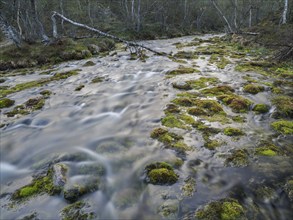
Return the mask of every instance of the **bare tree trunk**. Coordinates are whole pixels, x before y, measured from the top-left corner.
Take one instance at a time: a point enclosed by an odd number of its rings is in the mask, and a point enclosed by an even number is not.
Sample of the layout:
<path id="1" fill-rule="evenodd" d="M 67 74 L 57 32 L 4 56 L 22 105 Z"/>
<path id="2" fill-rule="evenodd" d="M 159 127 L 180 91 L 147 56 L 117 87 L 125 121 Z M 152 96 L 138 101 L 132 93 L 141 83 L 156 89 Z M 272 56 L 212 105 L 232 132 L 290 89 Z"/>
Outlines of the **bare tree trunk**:
<path id="1" fill-rule="evenodd" d="M 210 0 L 213 5 L 220 14 L 224 20 L 228 27 L 229 31 L 229 32 L 233 33 L 233 29 L 232 29 L 230 24 L 225 16 L 222 12 L 221 10 L 216 3 L 215 0 Z"/>
<path id="2" fill-rule="evenodd" d="M 187 16 L 187 1 L 189 0 L 184 0 L 184 22 L 186 20 Z"/>
<path id="3" fill-rule="evenodd" d="M 288 4 L 288 0 L 284 0 L 284 9 L 282 17 L 282 24 L 286 24 L 287 22 L 287 18 Z"/>
<path id="4" fill-rule="evenodd" d="M 65 15 L 64 14 L 63 3 L 63 0 L 60 0 L 60 6 L 61 14 Z M 62 32 L 64 29 L 64 21 L 61 21 Z"/>
<path id="5" fill-rule="evenodd" d="M 0 11 L 0 30 L 5 34 L 6 38 L 12 41 L 18 47 L 22 46 L 21 45 L 21 39 L 18 32 L 16 31 L 14 27 L 10 25 L 2 15 Z"/>
<path id="6" fill-rule="evenodd" d="M 137 16 L 137 18 L 136 31 L 139 32 L 141 27 L 141 0 L 138 0 Z"/>
<path id="7" fill-rule="evenodd" d="M 252 7 L 251 0 L 250 0 L 249 13 L 249 29 L 252 25 Z"/>
<path id="8" fill-rule="evenodd" d="M 238 4 L 237 0 L 235 0 L 234 3 L 234 24 L 236 31 L 238 29 L 237 20 L 237 10 Z"/>
<path id="9" fill-rule="evenodd" d="M 71 24 L 88 30 L 99 34 L 100 35 L 105 37 L 110 38 L 119 42 L 125 43 L 128 47 L 133 47 L 141 49 L 145 49 L 154 53 L 158 55 L 166 55 L 165 53 L 154 50 L 141 44 L 125 40 L 116 36 L 106 33 L 94 28 L 88 26 L 84 24 L 79 23 L 69 19 L 62 15 L 56 12 L 53 12 L 52 18 L 53 24 L 53 31 L 54 29 L 56 34 L 57 33 L 57 29 L 56 21 L 54 24 L 55 18 L 56 16 Z"/>
<path id="10" fill-rule="evenodd" d="M 22 38 L 22 28 L 20 24 L 20 0 L 18 0 L 17 3 L 17 17 L 16 21 L 17 19 L 17 24 L 19 31 L 20 38 Z"/>
<path id="11" fill-rule="evenodd" d="M 134 6 L 135 0 L 132 0 L 131 5 L 131 15 L 132 23 L 134 20 L 134 15 L 135 17 L 134 13 L 135 14 L 134 10 Z"/>
<path id="12" fill-rule="evenodd" d="M 93 20 L 91 16 L 91 1 L 89 0 L 87 0 L 88 4 L 88 16 L 91 24 L 93 27 L 94 23 Z"/>

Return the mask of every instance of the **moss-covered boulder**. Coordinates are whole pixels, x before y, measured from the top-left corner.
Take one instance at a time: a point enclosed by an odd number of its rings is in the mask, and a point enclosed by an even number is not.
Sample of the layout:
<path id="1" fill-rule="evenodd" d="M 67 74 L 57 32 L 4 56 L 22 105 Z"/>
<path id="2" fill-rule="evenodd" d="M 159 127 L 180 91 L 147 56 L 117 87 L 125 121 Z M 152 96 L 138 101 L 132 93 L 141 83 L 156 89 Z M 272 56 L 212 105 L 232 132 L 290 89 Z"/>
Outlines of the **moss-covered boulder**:
<path id="1" fill-rule="evenodd" d="M 264 86 L 259 85 L 255 84 L 248 84 L 243 87 L 244 92 L 246 92 L 252 94 L 256 94 L 260 92 L 263 92 L 264 90 Z"/>
<path id="2" fill-rule="evenodd" d="M 156 185 L 171 185 L 177 182 L 178 178 L 178 176 L 174 171 L 174 170 L 171 165 L 165 162 L 157 162 L 148 165 L 145 167 L 146 177 L 145 179 L 147 183 L 150 183 Z"/>
<path id="3" fill-rule="evenodd" d="M 271 108 L 267 105 L 263 104 L 256 104 L 253 108 L 252 110 L 257 114 L 262 114 L 267 113 L 270 109 Z"/>
<path id="4" fill-rule="evenodd" d="M 255 150 L 255 152 L 257 155 L 264 156 L 276 156 L 281 154 L 281 152 L 280 148 L 279 148 L 273 144 L 271 143 L 264 143 L 260 144 Z"/>
<path id="5" fill-rule="evenodd" d="M 54 185 L 53 178 L 53 173 L 52 169 L 48 169 L 50 170 L 44 175 L 34 178 L 30 184 L 20 188 L 13 193 L 12 198 L 13 200 L 22 201 L 32 197 L 46 193 L 50 195 L 58 194 L 61 192 L 61 188 Z"/>
<path id="6" fill-rule="evenodd" d="M 243 113 L 247 112 L 250 108 L 250 106 L 252 103 L 251 101 L 247 99 L 240 96 L 233 94 L 229 94 L 231 95 L 221 95 L 216 97 L 223 102 L 223 103 L 231 108 L 233 112 L 238 113 Z"/>
<path id="7" fill-rule="evenodd" d="M 288 135 L 292 135 L 293 133 L 293 121 L 281 120 L 279 121 L 273 122 L 271 125 L 274 130 L 281 134 Z"/>
<path id="8" fill-rule="evenodd" d="M 245 216 L 245 212 L 244 208 L 240 205 L 238 201 L 233 199 L 223 199 L 223 200 L 211 202 L 203 208 L 196 211 L 195 216 L 198 219 L 209 220 L 213 220 L 217 219 L 222 220 L 242 220 L 247 219 Z"/>
<path id="9" fill-rule="evenodd" d="M 79 201 L 69 205 L 62 209 L 60 213 L 61 217 L 62 220 L 71 220 L 75 219 L 84 220 L 95 219 L 95 214 L 93 211 L 89 211 L 90 205 L 87 203 L 83 201 Z"/>
<path id="10" fill-rule="evenodd" d="M 224 129 L 224 134 L 228 136 L 240 136 L 244 135 L 244 132 L 241 130 L 237 128 L 228 127 Z"/>
<path id="11" fill-rule="evenodd" d="M 272 99 L 272 103 L 276 106 L 276 110 L 273 115 L 274 118 L 293 118 L 293 98 L 289 96 L 277 96 Z"/>
<path id="12" fill-rule="evenodd" d="M 185 74 L 189 74 L 193 73 L 200 72 L 200 71 L 194 68 L 186 67 L 183 66 L 179 66 L 179 68 L 174 70 L 172 70 L 166 73 L 166 75 L 171 77 L 173 76 Z"/>
<path id="13" fill-rule="evenodd" d="M 4 98 L 0 100 L 0 110 L 2 108 L 6 108 L 10 107 L 14 105 L 15 101 L 7 98 Z"/>
<path id="14" fill-rule="evenodd" d="M 240 167 L 244 167 L 248 165 L 249 163 L 249 159 L 247 150 L 243 149 L 239 149 L 234 151 L 233 151 L 231 155 L 225 160 L 225 165 L 227 166 Z"/>

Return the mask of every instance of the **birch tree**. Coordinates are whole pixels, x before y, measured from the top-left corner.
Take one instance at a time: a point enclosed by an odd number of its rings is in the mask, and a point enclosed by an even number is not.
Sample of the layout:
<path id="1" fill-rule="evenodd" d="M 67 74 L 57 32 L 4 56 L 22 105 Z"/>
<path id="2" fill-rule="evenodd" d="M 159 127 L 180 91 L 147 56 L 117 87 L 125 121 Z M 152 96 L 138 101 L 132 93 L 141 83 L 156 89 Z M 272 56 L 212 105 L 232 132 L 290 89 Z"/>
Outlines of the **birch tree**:
<path id="1" fill-rule="evenodd" d="M 288 5 L 288 0 L 284 0 L 284 8 L 282 18 L 282 24 L 286 24 L 287 23 L 287 19 Z"/>

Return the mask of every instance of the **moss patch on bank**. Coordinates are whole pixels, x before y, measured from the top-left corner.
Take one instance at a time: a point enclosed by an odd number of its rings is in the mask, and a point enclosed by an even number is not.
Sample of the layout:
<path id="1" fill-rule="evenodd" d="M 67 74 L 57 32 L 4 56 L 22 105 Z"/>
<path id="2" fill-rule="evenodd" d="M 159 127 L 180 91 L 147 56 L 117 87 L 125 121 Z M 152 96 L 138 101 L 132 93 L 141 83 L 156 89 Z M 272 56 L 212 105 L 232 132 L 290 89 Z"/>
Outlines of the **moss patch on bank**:
<path id="1" fill-rule="evenodd" d="M 60 73 L 56 73 L 55 75 L 51 77 L 45 78 L 39 80 L 18 84 L 13 87 L 1 90 L 0 93 L 0 97 L 4 97 L 10 94 L 18 92 L 24 90 L 36 87 L 40 87 L 49 83 L 55 81 L 66 79 L 70 77 L 78 74 L 80 72 L 77 70 L 73 70 L 71 71 Z"/>

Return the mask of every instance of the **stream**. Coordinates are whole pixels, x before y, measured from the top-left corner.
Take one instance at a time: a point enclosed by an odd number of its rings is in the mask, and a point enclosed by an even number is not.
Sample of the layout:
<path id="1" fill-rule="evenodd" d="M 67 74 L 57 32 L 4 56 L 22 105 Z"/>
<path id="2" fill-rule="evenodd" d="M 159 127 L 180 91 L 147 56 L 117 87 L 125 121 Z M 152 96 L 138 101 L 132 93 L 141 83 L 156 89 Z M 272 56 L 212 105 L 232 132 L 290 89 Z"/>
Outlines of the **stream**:
<path id="1" fill-rule="evenodd" d="M 245 118 L 245 123 L 230 122 L 229 126 L 236 127 L 245 131 L 245 135 L 238 138 L 227 137 L 221 133 L 213 134 L 212 138 L 221 139 L 222 146 L 213 150 L 203 147 L 204 142 L 199 131 L 176 128 L 169 129 L 183 136 L 186 144 L 193 149 L 182 155 L 173 149 L 165 148 L 163 143 L 150 137 L 151 130 L 162 126 L 161 119 L 165 116 L 164 110 L 180 91 L 172 87 L 172 83 L 198 79 L 202 77 L 216 77 L 224 85 L 228 85 L 235 89 L 236 93 L 254 102 L 271 105 L 270 98 L 273 94 L 267 89 L 255 95 L 244 93 L 242 87 L 246 80 L 239 76 L 240 72 L 234 71 L 235 63 L 228 64 L 223 70 L 209 63 L 210 55 L 201 55 L 202 59 L 188 59 L 185 64 L 180 64 L 164 56 L 149 55 L 145 62 L 138 60 L 131 60 L 127 51 L 118 50 L 107 57 L 95 57 L 88 60 L 72 61 L 60 64 L 49 69 L 49 75 L 42 75 L 43 70 L 34 70 L 28 75 L 7 76 L 5 84 L 10 86 L 51 76 L 57 72 L 64 72 L 78 69 L 78 74 L 63 80 L 53 81 L 41 86 L 11 94 L 7 97 L 14 100 L 16 106 L 33 97 L 37 97 L 42 90 L 52 91 L 43 108 L 23 116 L 8 117 L 3 114 L 13 108 L 4 109 L 1 113 L 1 124 L 6 124 L 1 130 L 1 204 L 0 219 L 7 219 L 57 219 L 63 218 L 60 211 L 71 203 L 64 199 L 63 193 L 51 196 L 43 192 L 23 202 L 13 202 L 10 197 L 16 190 L 31 183 L 32 179 L 53 164 L 62 163 L 68 168 L 66 184 L 71 186 L 98 177 L 100 187 L 81 196 L 76 201 L 84 201 L 88 204 L 80 209 L 85 213 L 93 212 L 93 219 L 194 219 L 196 210 L 213 201 L 229 197 L 236 199 L 247 209 L 246 219 L 292 219 L 292 203 L 282 189 L 288 177 L 293 176 L 292 163 L 292 156 L 252 157 L 248 166 L 243 167 L 225 166 L 225 160 L 232 150 L 243 147 L 254 148 L 257 142 L 266 139 L 281 147 L 292 147 L 292 136 L 282 137 L 275 136 L 270 126 L 273 108 L 266 114 L 257 115 L 250 111 L 242 114 Z M 181 160 L 182 164 L 174 169 L 179 178 L 174 185 L 156 185 L 145 182 L 144 168 L 149 164 L 158 161 L 165 161 L 172 164 Z M 195 36 L 142 42 L 157 51 L 176 53 L 178 50 L 174 44 L 191 42 Z M 168 78 L 165 74 L 181 65 L 191 67 L 196 66 L 201 72 Z M 181 188 L 191 179 L 195 180 L 193 191 L 187 196 Z M 269 78 L 252 72 L 248 76 L 261 81 L 271 82 Z M 216 121 L 206 123 L 221 130 L 226 126 Z M 230 117 L 238 115 L 225 106 L 224 110 Z M 80 172 L 81 168 L 97 166 L 96 170 Z M 95 77 L 100 77 L 104 80 L 99 83 L 90 83 Z M 200 39 L 208 39 L 216 35 L 202 35 Z M 94 66 L 83 66 L 87 61 L 92 61 Z M 79 92 L 74 90 L 80 85 L 85 85 Z M 195 50 L 197 46 L 185 48 L 185 50 Z M 257 188 L 266 192 L 258 194 Z"/>

